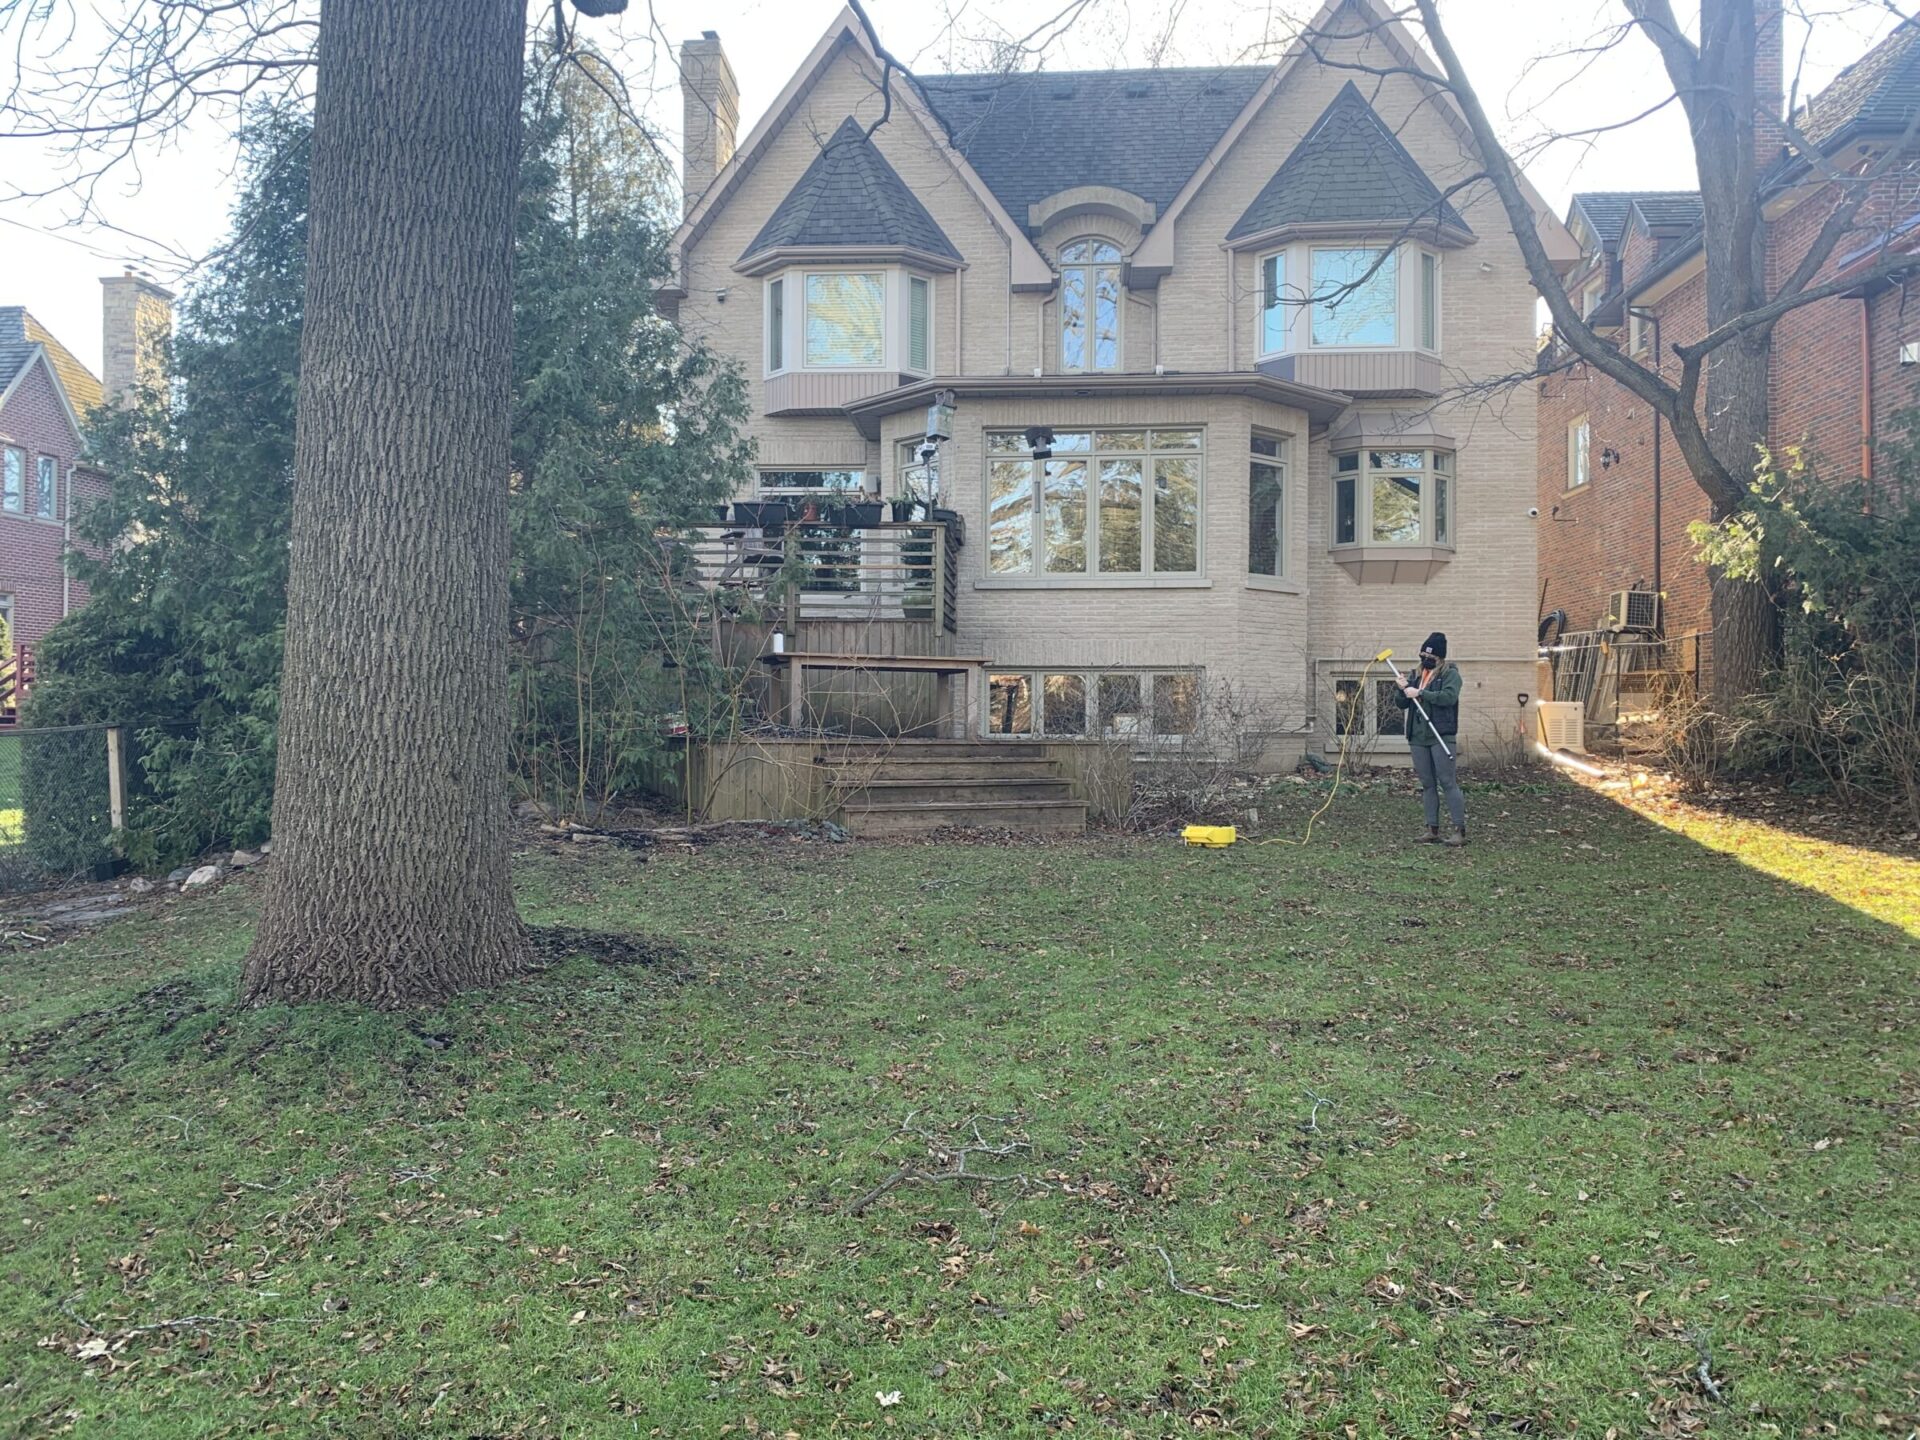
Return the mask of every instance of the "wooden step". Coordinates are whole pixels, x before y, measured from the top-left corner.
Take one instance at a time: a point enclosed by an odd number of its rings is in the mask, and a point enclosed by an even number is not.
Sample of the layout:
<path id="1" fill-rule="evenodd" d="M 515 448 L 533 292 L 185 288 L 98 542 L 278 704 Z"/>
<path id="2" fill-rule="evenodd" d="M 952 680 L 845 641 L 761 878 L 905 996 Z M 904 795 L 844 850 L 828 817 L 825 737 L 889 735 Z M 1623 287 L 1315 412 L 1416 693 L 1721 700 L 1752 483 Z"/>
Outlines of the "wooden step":
<path id="1" fill-rule="evenodd" d="M 1002 802 L 1027 802 L 1072 800 L 1071 784 L 1061 775 L 1033 778 L 924 779 L 920 778 L 834 781 L 829 790 L 836 802 L 845 805 L 868 803 L 884 805 L 924 804 L 943 805 L 969 805 Z"/>
<path id="2" fill-rule="evenodd" d="M 1001 830 L 1027 834 L 1082 833 L 1086 823 L 1086 805 L 1078 800 L 1037 801 L 964 802 L 949 804 L 855 804 L 844 807 L 840 821 L 856 838 L 883 839 L 922 835 L 946 828 Z"/>

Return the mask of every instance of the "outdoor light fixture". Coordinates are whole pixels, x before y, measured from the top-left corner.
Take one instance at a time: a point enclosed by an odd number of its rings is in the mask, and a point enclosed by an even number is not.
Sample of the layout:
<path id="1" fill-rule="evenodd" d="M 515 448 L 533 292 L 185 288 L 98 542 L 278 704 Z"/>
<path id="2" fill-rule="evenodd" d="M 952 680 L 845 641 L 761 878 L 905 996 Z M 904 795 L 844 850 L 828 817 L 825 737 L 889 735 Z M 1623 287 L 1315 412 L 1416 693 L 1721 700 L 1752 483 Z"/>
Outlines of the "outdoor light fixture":
<path id="1" fill-rule="evenodd" d="M 1034 426 L 1027 429 L 1024 437 L 1032 459 L 1043 461 L 1051 457 L 1055 437 L 1052 428 L 1045 426 Z"/>
<path id="2" fill-rule="evenodd" d="M 1614 464 L 1619 462 L 1621 458 L 1618 451 L 1611 447 L 1606 447 L 1601 451 L 1600 464 L 1602 469 L 1609 469 Z"/>
<path id="3" fill-rule="evenodd" d="M 937 393 L 927 410 L 925 435 L 928 442 L 937 444 L 951 439 L 955 396 L 951 390 Z"/>

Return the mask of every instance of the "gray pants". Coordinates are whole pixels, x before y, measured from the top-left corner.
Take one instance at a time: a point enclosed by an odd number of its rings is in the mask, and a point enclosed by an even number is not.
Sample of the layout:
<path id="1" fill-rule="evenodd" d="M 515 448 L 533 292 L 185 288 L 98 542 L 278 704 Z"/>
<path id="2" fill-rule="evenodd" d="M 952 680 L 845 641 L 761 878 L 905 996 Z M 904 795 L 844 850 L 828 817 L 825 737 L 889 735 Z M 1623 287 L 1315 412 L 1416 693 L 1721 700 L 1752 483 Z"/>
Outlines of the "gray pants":
<path id="1" fill-rule="evenodd" d="M 1438 745 L 1409 744 L 1413 769 L 1421 784 L 1426 823 L 1429 828 L 1437 828 L 1439 823 L 1439 790 L 1444 789 L 1449 816 L 1455 829 L 1464 831 L 1466 826 L 1464 796 L 1458 782 L 1455 757 L 1444 753 Z"/>

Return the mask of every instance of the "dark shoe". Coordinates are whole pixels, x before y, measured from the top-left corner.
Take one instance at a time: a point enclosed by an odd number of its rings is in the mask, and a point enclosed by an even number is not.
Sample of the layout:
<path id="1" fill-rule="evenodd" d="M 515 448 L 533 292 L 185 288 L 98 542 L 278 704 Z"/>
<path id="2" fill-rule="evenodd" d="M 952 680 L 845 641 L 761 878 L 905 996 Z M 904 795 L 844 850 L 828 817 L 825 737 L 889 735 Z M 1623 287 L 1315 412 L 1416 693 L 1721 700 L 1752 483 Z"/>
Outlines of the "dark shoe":
<path id="1" fill-rule="evenodd" d="M 1433 844 L 1441 843 L 1441 837 L 1437 827 L 1429 827 L 1421 834 L 1414 838 L 1414 843 Z"/>
<path id="2" fill-rule="evenodd" d="M 1465 846 L 1467 842 L 1467 837 L 1464 828 L 1453 832 L 1442 842 L 1448 848 L 1459 848 Z"/>

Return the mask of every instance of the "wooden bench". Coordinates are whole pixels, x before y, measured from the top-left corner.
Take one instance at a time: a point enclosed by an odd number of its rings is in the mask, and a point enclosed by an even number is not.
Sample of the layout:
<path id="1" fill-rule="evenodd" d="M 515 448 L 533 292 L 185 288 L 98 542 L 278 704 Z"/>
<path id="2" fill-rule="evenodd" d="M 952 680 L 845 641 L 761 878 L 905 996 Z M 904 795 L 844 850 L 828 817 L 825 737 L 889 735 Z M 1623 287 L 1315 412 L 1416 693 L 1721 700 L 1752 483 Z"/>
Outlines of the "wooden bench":
<path id="1" fill-rule="evenodd" d="M 798 730 L 805 727 L 805 675 L 808 670 L 822 670 L 879 673 L 919 673 L 936 677 L 936 706 L 946 718 L 949 736 L 958 739 L 972 739 L 984 693 L 985 668 L 991 657 L 923 656 L 895 656 L 815 651 L 763 654 L 761 662 L 775 668 L 786 666 L 788 673 L 787 725 Z"/>

